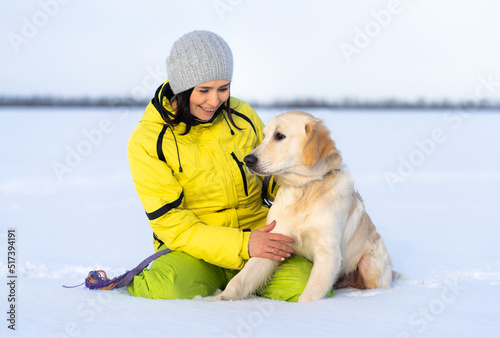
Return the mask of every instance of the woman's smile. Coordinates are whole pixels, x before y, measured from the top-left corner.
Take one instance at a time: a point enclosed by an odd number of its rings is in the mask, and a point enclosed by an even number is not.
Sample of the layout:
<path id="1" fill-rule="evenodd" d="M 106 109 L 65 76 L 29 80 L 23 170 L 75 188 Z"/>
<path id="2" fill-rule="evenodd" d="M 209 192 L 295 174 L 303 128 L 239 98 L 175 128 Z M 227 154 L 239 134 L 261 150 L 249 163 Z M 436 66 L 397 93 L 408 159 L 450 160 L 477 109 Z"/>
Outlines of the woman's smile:
<path id="1" fill-rule="evenodd" d="M 230 81 L 226 80 L 214 80 L 206 82 L 195 87 L 190 97 L 190 111 L 192 115 L 203 121 L 207 121 L 211 119 L 217 110 L 229 97 L 229 93 Z"/>

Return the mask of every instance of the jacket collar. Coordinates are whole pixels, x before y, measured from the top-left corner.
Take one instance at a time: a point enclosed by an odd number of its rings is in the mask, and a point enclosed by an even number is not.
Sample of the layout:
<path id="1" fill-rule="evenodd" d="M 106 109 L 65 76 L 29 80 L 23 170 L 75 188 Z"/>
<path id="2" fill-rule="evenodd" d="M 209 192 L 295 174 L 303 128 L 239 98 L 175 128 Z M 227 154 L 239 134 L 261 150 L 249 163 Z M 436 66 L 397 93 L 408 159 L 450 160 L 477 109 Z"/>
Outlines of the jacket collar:
<path id="1" fill-rule="evenodd" d="M 217 110 L 214 114 L 211 119 L 206 121 L 200 120 L 198 118 L 194 118 L 192 126 L 202 125 L 209 125 L 213 123 L 215 119 L 219 116 L 220 112 L 220 110 Z"/>

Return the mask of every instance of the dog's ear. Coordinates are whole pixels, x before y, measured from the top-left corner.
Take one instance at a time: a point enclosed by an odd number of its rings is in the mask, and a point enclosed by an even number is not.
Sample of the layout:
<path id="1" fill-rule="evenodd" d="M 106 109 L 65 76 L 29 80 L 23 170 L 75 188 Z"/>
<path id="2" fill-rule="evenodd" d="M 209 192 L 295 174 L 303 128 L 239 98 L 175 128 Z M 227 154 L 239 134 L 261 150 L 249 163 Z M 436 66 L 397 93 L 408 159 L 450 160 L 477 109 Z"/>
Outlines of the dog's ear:
<path id="1" fill-rule="evenodd" d="M 329 135 L 329 131 L 319 120 L 315 120 L 306 124 L 305 127 L 306 136 L 302 154 L 303 164 L 309 167 L 319 162 L 319 161 L 336 152 L 337 150 L 334 142 Z"/>

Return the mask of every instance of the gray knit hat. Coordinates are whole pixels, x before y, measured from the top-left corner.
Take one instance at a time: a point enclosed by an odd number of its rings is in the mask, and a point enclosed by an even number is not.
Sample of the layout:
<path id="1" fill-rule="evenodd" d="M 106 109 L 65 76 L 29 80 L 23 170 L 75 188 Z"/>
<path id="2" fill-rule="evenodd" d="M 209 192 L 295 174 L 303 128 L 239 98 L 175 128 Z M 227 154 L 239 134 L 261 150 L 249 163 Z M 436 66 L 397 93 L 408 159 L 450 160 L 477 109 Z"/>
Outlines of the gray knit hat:
<path id="1" fill-rule="evenodd" d="M 194 31 L 184 35 L 175 42 L 172 47 L 166 62 L 168 78 L 173 93 L 177 94 L 206 82 L 214 80 L 232 80 L 233 66 L 233 59 L 231 51 L 227 43 L 221 37 L 214 33 L 207 31 Z"/>

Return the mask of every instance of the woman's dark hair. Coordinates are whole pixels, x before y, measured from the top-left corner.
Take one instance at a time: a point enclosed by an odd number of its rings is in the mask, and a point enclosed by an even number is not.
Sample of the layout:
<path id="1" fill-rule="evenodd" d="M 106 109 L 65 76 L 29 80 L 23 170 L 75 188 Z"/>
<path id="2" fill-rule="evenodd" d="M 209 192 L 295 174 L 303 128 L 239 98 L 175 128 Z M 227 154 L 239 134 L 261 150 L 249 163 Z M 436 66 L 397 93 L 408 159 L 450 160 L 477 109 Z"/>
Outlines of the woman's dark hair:
<path id="1" fill-rule="evenodd" d="M 192 88 L 187 90 L 176 95 L 174 100 L 176 101 L 177 107 L 174 114 L 164 114 L 164 112 L 160 112 L 162 116 L 166 123 L 172 126 L 175 126 L 181 123 L 185 123 L 186 127 L 185 131 L 180 135 L 184 135 L 188 134 L 191 128 L 194 124 L 195 118 L 190 111 L 190 97 L 194 89 Z M 235 111 L 230 108 L 230 95 L 227 100 L 221 105 L 215 113 L 214 116 L 217 116 L 219 114 L 224 114 L 224 110 L 227 112 L 227 116 L 230 122 L 236 129 L 241 130 L 235 123 L 233 120 L 232 115 Z"/>

